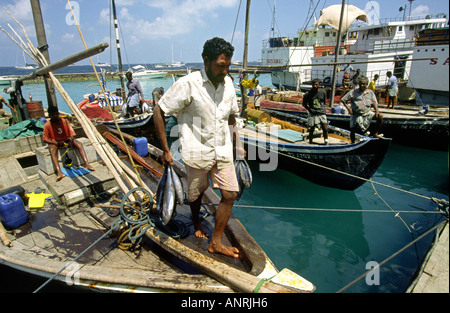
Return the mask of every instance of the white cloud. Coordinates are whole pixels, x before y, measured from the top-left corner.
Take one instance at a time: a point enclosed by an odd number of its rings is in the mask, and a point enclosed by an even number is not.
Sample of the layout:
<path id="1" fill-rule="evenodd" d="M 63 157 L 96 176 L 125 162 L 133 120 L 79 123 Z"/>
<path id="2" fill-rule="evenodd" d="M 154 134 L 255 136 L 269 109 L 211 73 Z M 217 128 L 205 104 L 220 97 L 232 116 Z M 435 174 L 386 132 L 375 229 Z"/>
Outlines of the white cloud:
<path id="1" fill-rule="evenodd" d="M 6 6 L 2 6 L 0 12 L 0 20 L 2 23 L 7 20 L 11 20 L 10 16 L 7 14 L 3 8 L 6 8 L 19 22 L 32 20 L 32 14 L 30 2 L 29 0 L 14 0 L 12 4 L 7 4 Z"/>
<path id="2" fill-rule="evenodd" d="M 414 8 L 411 12 L 411 16 L 422 16 L 428 14 L 429 14 L 430 10 L 428 6 L 424 5 L 419 5 L 418 7 Z"/>
<path id="3" fill-rule="evenodd" d="M 154 39 L 169 38 L 179 35 L 187 34 L 199 27 L 206 25 L 205 21 L 207 17 L 218 18 L 220 14 L 221 9 L 233 7 L 237 5 L 237 0 L 185 0 L 181 1 L 171 0 L 162 1 L 145 1 L 145 4 L 154 10 L 162 10 L 161 15 L 151 20 L 147 20 L 140 18 L 134 18 L 132 13 L 127 10 L 122 9 L 120 18 L 122 25 L 127 32 L 136 33 L 137 29 L 139 34 L 138 38 L 143 39 Z M 132 0 L 123 1 L 131 4 Z M 133 40 L 133 42 L 138 42 L 138 40 Z"/>
<path id="4" fill-rule="evenodd" d="M 71 33 L 66 33 L 62 35 L 61 40 L 64 42 L 70 42 L 74 40 L 75 38 L 75 34 Z"/>

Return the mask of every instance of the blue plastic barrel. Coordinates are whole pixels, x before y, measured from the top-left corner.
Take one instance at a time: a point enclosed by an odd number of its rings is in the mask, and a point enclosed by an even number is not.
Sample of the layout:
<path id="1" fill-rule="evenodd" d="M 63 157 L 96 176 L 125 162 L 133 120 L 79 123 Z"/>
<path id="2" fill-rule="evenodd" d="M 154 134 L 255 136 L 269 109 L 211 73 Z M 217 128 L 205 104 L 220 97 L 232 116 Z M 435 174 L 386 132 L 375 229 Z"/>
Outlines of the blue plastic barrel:
<path id="1" fill-rule="evenodd" d="M 148 151 L 148 143 L 147 138 L 143 137 L 138 137 L 133 139 L 133 147 L 135 151 L 139 156 L 144 157 L 148 156 L 149 152 Z"/>
<path id="2" fill-rule="evenodd" d="M 5 227 L 10 229 L 14 229 L 28 222 L 28 216 L 21 198 L 16 194 L 10 193 L 12 194 L 7 194 L 0 197 L 0 220 Z"/>

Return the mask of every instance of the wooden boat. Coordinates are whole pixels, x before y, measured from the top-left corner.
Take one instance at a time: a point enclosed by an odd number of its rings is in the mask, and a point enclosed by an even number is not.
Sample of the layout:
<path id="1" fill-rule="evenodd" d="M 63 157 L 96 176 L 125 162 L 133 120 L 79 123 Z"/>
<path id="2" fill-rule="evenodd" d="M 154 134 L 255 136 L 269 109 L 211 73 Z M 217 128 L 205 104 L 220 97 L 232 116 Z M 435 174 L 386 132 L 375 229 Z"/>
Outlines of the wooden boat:
<path id="1" fill-rule="evenodd" d="M 107 108 L 99 106 L 97 102 L 90 102 L 89 100 L 85 99 L 77 105 L 89 119 L 94 120 L 98 123 L 101 123 L 108 127 L 115 128 L 117 123 L 120 129 L 128 130 L 133 129 L 137 129 L 143 127 L 149 123 L 152 118 L 153 114 L 152 112 L 147 112 L 140 114 L 133 116 L 135 117 L 125 118 L 121 117 L 116 119 L 116 123 L 114 121 L 113 117 Z"/>
<path id="2" fill-rule="evenodd" d="M 95 171 L 79 177 L 66 177 L 58 183 L 49 159 L 48 150 L 42 142 L 40 135 L 0 142 L 1 148 L 0 162 L 1 172 L 0 189 L 16 186 L 23 187 L 28 195 L 38 187 L 53 195 L 38 209 L 26 209 L 30 220 L 16 229 L 6 231 L 7 239 L 6 246 L 0 244 L 0 263 L 38 276 L 49 277 L 78 286 L 108 291 L 135 292 L 181 292 L 229 292 L 238 291 L 251 292 L 258 288 L 263 292 L 313 291 L 315 286 L 295 274 L 289 272 L 289 278 L 298 281 L 295 289 L 266 280 L 279 273 L 264 252 L 235 217 L 231 216 L 224 238 L 228 244 L 237 246 L 241 252 L 241 257 L 236 259 L 207 252 L 207 240 L 195 238 L 190 223 L 190 211 L 187 205 L 178 206 L 174 225 L 185 230 L 180 239 L 175 239 L 155 226 L 146 230 L 142 245 L 131 250 L 119 250 L 117 240 L 108 234 L 118 218 L 111 213 L 117 213 L 123 202 L 110 203 L 111 199 L 123 199 L 123 194 L 106 166 L 101 162 L 89 160 Z M 161 152 L 149 144 L 150 156 L 144 159 L 134 154 L 135 161 L 151 172 L 141 176 L 147 186 L 155 192 L 162 167 L 156 160 Z M 204 216 L 204 225 L 208 231 L 213 231 L 215 204 L 220 200 L 212 190 L 208 190 L 203 201 L 210 204 L 203 206 L 209 214 Z M 97 157 L 91 142 L 85 138 L 80 138 L 90 159 Z M 175 167 L 178 174 L 184 178 L 184 168 L 178 162 Z M 71 155 L 75 166 L 79 157 Z M 77 129 L 78 137 L 83 136 L 83 130 Z M 108 139 L 113 135 L 107 132 Z"/>
<path id="3" fill-rule="evenodd" d="M 116 120 L 117 123 L 121 129 L 131 129 L 143 127 L 150 121 L 153 115 L 153 113 L 144 113 L 128 118 L 120 118 Z M 112 128 L 116 128 L 114 121 L 104 121 L 103 123 L 104 125 Z"/>
<path id="4" fill-rule="evenodd" d="M 261 129 L 247 124 L 239 130 L 240 136 L 246 147 L 249 160 L 255 159 L 268 164 L 265 165 L 266 170 L 272 170 L 276 167 L 284 169 L 320 185 L 347 190 L 354 190 L 366 182 L 376 171 L 382 162 L 391 143 L 391 139 L 375 138 L 357 135 L 355 144 L 351 144 L 349 131 L 335 127 L 329 126 L 328 131 L 329 143 L 325 146 L 323 138 L 313 140 L 313 144 L 309 144 L 309 133 L 307 133 L 306 120 L 297 116 L 275 111 L 271 111 L 268 119 L 283 127 Z M 266 111 L 247 110 L 249 119 L 256 123 L 261 121 L 261 117 Z M 322 132 L 318 132 L 312 135 L 319 138 Z M 274 120 L 273 116 L 279 118 Z"/>
<path id="5" fill-rule="evenodd" d="M 383 105 L 379 105 L 379 109 L 383 116 L 383 125 L 381 131 L 386 137 L 392 138 L 393 143 L 425 148 L 444 150 L 448 150 L 449 134 L 449 121 L 448 110 L 438 110 L 434 111 L 430 110 L 427 114 L 420 114 L 418 106 L 416 111 L 408 107 L 401 109 L 401 106 L 396 106 L 396 109 L 384 109 Z M 266 100 L 261 100 L 261 108 L 265 110 L 268 109 L 291 114 L 300 117 L 307 118 L 308 114 L 306 110 L 301 104 L 301 99 L 297 99 L 297 103 Z M 345 114 L 335 113 L 329 108 L 327 108 L 327 119 L 330 125 L 342 128 L 348 128 L 350 123 L 350 114 Z"/>

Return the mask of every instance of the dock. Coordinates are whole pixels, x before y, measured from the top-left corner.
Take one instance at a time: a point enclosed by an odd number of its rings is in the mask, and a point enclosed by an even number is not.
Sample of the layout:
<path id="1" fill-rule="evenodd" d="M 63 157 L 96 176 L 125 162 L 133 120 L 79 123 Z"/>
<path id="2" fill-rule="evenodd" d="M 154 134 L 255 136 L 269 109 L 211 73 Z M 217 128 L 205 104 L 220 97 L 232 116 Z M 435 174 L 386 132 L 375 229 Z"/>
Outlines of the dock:
<path id="1" fill-rule="evenodd" d="M 449 237 L 448 222 L 443 229 L 435 245 L 427 256 L 429 260 L 425 260 L 423 268 L 416 280 L 407 291 L 409 293 L 449 293 Z"/>

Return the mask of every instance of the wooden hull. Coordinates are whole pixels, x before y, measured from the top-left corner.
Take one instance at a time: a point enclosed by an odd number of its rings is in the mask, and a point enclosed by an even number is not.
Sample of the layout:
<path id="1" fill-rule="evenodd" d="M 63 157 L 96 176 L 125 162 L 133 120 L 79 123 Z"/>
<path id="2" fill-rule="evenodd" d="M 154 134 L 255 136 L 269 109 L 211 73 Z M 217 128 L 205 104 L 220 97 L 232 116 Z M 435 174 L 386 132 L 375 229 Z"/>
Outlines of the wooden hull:
<path id="1" fill-rule="evenodd" d="M 148 124 L 151 119 L 153 115 L 154 114 L 147 113 L 135 117 L 133 118 L 125 119 L 121 120 L 121 119 L 117 120 L 117 123 L 120 129 L 135 129 L 143 127 Z M 107 127 L 116 128 L 114 121 L 106 121 L 102 123 Z"/>
<path id="2" fill-rule="evenodd" d="M 390 139 L 367 138 L 354 144 L 334 145 L 317 145 L 284 143 L 268 140 L 262 143 L 251 136 L 245 135 L 241 132 L 241 139 L 244 143 L 247 150 L 252 149 L 257 149 L 256 155 L 258 161 L 267 163 L 267 160 L 276 160 L 277 168 L 285 169 L 301 177 L 323 186 L 347 190 L 353 190 L 359 187 L 367 181 L 376 171 L 382 162 L 391 143 Z"/>

